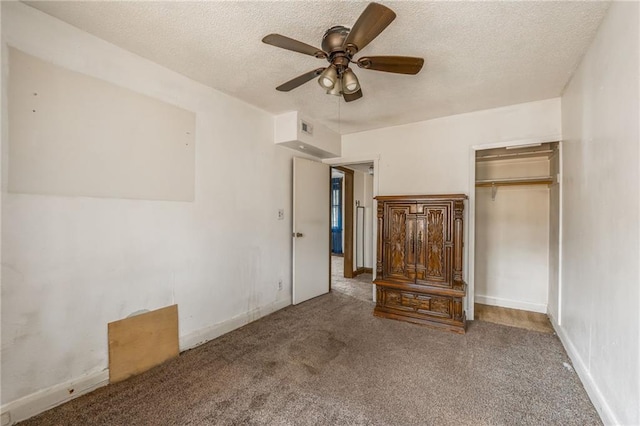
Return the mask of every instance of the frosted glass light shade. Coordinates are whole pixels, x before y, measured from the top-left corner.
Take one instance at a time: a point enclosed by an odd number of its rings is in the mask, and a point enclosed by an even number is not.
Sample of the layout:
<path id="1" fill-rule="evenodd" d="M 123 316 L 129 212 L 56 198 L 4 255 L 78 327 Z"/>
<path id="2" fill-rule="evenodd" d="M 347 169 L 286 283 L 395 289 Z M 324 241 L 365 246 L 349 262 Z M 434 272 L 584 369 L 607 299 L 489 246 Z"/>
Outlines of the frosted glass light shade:
<path id="1" fill-rule="evenodd" d="M 360 87 L 359 82 L 355 74 L 349 69 L 346 69 L 342 76 L 343 90 L 344 93 L 349 94 L 356 92 Z"/>
<path id="2" fill-rule="evenodd" d="M 340 78 L 335 82 L 335 83 L 332 89 L 326 91 L 328 92 L 325 93 L 336 96 L 340 96 L 342 93 L 342 82 Z"/>
<path id="3" fill-rule="evenodd" d="M 337 73 L 335 66 L 331 65 L 324 70 L 321 74 L 318 80 L 319 85 L 327 90 L 333 88 L 338 78 Z"/>

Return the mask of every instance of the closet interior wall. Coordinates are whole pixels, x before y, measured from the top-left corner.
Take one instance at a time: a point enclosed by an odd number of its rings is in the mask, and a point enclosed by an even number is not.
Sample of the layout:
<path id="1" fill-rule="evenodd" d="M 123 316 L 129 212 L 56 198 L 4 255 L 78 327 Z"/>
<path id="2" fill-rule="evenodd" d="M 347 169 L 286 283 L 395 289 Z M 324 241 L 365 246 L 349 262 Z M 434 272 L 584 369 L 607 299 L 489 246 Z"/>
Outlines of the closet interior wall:
<path id="1" fill-rule="evenodd" d="M 483 151 L 478 151 L 476 158 L 475 279 L 475 302 L 485 304 L 538 312 L 547 313 L 550 285 L 557 285 L 557 278 L 551 282 L 553 274 L 557 277 L 558 237 L 558 186 L 556 180 L 557 142 L 528 148 L 510 149 L 503 148 Z"/>

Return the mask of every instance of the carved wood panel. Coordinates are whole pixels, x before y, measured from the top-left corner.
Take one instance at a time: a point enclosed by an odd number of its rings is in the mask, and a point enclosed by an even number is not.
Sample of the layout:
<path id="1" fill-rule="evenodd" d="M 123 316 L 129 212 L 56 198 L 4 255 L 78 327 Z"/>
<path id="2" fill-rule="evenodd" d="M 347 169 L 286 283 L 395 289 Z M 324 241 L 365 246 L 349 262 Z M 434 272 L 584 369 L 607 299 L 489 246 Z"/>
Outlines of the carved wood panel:
<path id="1" fill-rule="evenodd" d="M 427 239 L 426 243 L 427 259 L 427 276 L 441 278 L 445 273 L 444 220 L 445 214 L 443 210 L 437 209 L 430 209 L 427 213 Z"/>
<path id="2" fill-rule="evenodd" d="M 415 220 L 411 216 L 411 205 L 403 204 L 391 204 L 385 206 L 384 241 L 384 247 L 383 274 L 385 278 L 407 281 L 413 281 L 415 274 L 413 271 L 415 262 L 413 252 Z"/>
<path id="3" fill-rule="evenodd" d="M 454 307 L 453 298 L 445 296 L 440 296 L 417 293 L 381 288 L 378 294 L 378 302 L 386 307 L 402 311 L 420 313 L 445 318 L 454 318 Z"/>
<path id="4" fill-rule="evenodd" d="M 378 201 L 377 206 L 377 216 L 378 220 L 377 231 L 377 245 L 376 268 L 376 277 L 384 277 L 383 269 L 384 247 L 384 203 Z"/>
<path id="5" fill-rule="evenodd" d="M 416 269 L 417 283 L 440 286 L 452 287 L 452 250 L 451 231 L 452 203 L 439 203 L 435 204 L 426 204 L 418 205 L 417 226 L 418 255 Z"/>
<path id="6" fill-rule="evenodd" d="M 463 249 L 464 245 L 463 240 L 463 218 L 464 202 L 461 200 L 456 200 L 454 203 L 453 233 L 452 243 L 453 245 L 453 279 L 454 283 L 463 281 L 462 265 L 463 257 Z"/>

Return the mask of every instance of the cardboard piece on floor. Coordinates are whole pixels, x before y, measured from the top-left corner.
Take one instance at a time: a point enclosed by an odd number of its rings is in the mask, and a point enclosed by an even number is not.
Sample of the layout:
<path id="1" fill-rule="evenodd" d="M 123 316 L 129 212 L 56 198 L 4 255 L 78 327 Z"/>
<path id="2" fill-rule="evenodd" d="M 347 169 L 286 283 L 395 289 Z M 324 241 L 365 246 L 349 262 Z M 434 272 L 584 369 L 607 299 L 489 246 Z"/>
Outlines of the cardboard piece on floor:
<path id="1" fill-rule="evenodd" d="M 177 304 L 117 321 L 108 324 L 109 353 L 109 377 L 111 383 L 121 381 L 134 375 L 139 374 L 172 358 L 179 354 L 178 335 L 178 323 Z"/>

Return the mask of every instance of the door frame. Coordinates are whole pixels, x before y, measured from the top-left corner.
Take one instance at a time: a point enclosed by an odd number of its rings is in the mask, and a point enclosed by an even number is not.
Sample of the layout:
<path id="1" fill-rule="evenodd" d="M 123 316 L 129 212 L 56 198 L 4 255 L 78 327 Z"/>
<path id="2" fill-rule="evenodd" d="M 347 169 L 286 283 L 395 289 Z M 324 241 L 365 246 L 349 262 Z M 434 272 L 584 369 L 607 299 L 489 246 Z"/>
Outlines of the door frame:
<path id="1" fill-rule="evenodd" d="M 345 278 L 353 278 L 355 275 L 353 265 L 353 208 L 354 198 L 354 171 L 342 166 L 331 166 L 331 168 L 343 172 L 344 176 L 344 205 L 343 228 L 344 244 L 343 251 L 344 265 L 343 269 Z"/>
<path id="2" fill-rule="evenodd" d="M 562 139 L 561 135 L 555 135 L 546 137 L 497 142 L 474 145 L 470 147 L 469 154 L 469 182 L 468 205 L 466 212 L 467 217 L 465 218 L 467 225 L 464 237 L 464 241 L 468 241 L 468 249 L 462 253 L 467 256 L 466 262 L 463 258 L 463 264 L 467 265 L 466 272 L 467 292 L 465 309 L 466 307 L 467 320 L 474 320 L 475 282 L 475 194 L 476 168 L 476 152 L 482 150 L 532 144 L 554 142 L 559 142 L 559 150 L 560 174 L 562 177 Z M 559 179 L 559 249 L 558 278 L 558 316 L 561 317 L 562 274 L 562 221 L 563 213 L 562 190 L 562 179 Z M 560 318 L 558 318 L 558 324 L 560 324 Z"/>
<path id="3" fill-rule="evenodd" d="M 373 209 L 374 219 L 372 225 L 371 245 L 372 247 L 371 253 L 372 257 L 371 261 L 373 278 L 375 281 L 376 275 L 377 243 L 377 218 L 376 214 L 377 210 L 377 202 L 375 198 L 379 193 L 379 169 L 380 155 L 376 154 L 350 157 L 340 157 L 328 159 L 323 159 L 322 162 L 328 164 L 333 167 L 346 166 L 353 164 L 372 163 L 374 168 L 373 181 Z M 376 286 L 372 284 L 372 300 L 376 302 Z M 350 237 L 353 238 L 352 232 Z"/>

